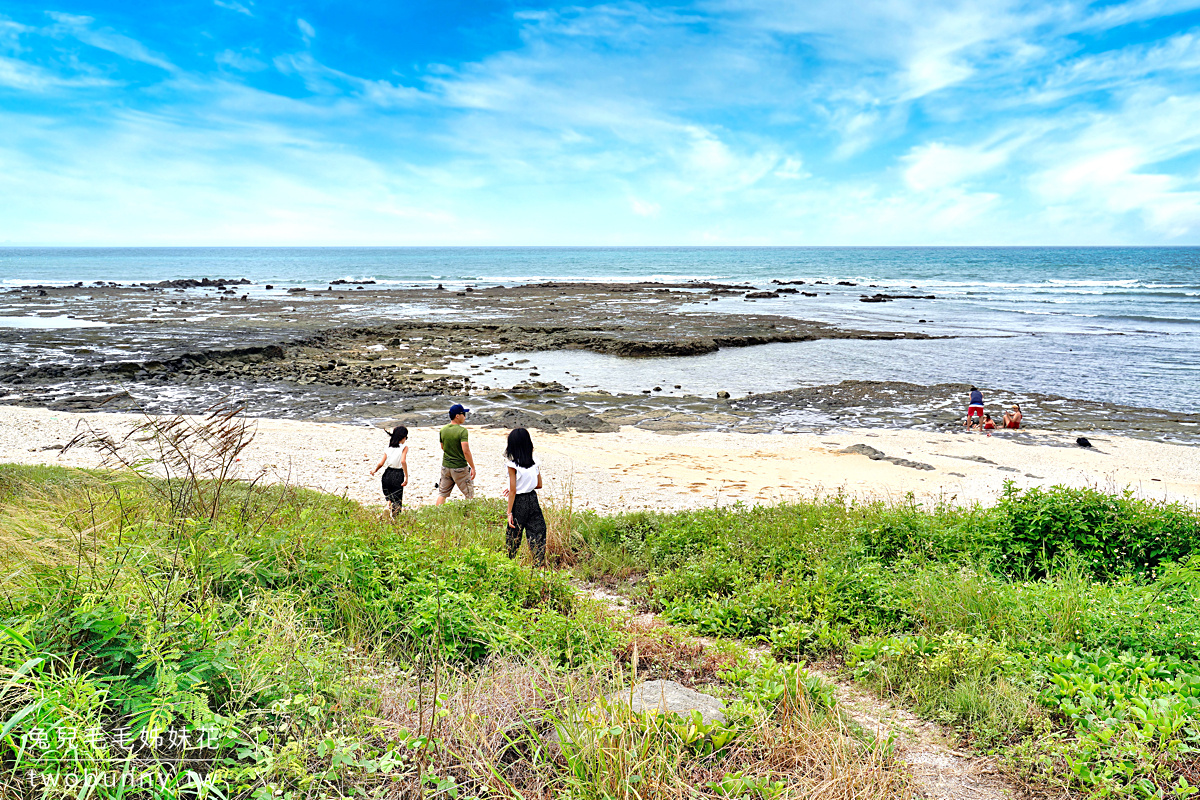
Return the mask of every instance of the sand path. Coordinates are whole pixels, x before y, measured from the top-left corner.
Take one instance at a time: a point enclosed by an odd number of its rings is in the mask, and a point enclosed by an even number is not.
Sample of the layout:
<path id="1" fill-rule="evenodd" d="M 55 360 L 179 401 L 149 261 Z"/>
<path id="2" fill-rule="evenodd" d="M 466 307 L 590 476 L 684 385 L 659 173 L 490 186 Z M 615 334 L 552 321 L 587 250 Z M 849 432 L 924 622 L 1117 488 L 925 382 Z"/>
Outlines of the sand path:
<path id="1" fill-rule="evenodd" d="M 962 751 L 957 746 L 953 732 L 865 690 L 851 679 L 838 674 L 835 663 L 821 666 L 806 665 L 806 671 L 832 687 L 840 714 L 882 743 L 894 741 L 896 755 L 908 768 L 919 797 L 929 800 L 1009 800 L 1020 795 L 1019 789 L 1000 773 L 993 758 Z M 652 612 L 638 612 L 630 598 L 611 592 L 599 585 L 573 581 L 576 589 L 607 607 L 617 615 L 643 626 L 669 626 L 660 616 Z M 749 645 L 750 655 L 760 660 L 771 658 L 767 647 Z M 682 634 L 686 638 L 709 646 L 715 644 L 715 638 Z"/>
<path id="2" fill-rule="evenodd" d="M 644 508 L 679 509 L 739 503 L 764 504 L 840 491 L 857 498 L 901 499 L 911 491 L 918 499 L 963 502 L 995 499 L 1008 479 L 1020 486 L 1053 485 L 1091 486 L 1114 491 L 1129 488 L 1144 498 L 1200 503 L 1200 452 L 1196 447 L 1115 436 L 1092 436 L 1093 449 L 1076 448 L 1073 435 L 1026 433 L 1020 435 L 857 429 L 785 434 L 692 433 L 669 436 L 629 427 L 611 434 L 532 433 L 545 478 L 547 500 L 602 511 Z M 265 470 L 271 477 L 381 505 L 379 481 L 368 474 L 386 447 L 386 434 L 369 426 L 260 419 L 254 443 L 244 452 L 241 466 L 244 476 Z M 86 448 L 56 450 L 88 426 L 122 433 L 139 417 L 105 413 L 82 414 L 0 405 L 0 462 L 97 466 L 99 453 Z M 408 505 L 431 504 L 440 461 L 436 428 L 419 428 L 410 434 Z M 470 429 L 478 471 L 477 488 L 482 496 L 497 497 L 506 485 L 502 456 L 505 430 Z M 931 466 L 929 471 L 837 451 L 864 443 L 889 456 Z"/>

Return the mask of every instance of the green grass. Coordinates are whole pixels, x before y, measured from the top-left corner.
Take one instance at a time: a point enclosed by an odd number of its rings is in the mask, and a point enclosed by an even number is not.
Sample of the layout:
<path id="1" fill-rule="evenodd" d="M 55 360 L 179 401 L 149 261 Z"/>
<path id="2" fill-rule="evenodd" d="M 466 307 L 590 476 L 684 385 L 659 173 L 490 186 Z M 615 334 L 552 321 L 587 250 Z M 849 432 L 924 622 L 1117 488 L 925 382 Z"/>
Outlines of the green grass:
<path id="1" fill-rule="evenodd" d="M 701 633 L 766 643 L 779 659 L 844 658 L 850 674 L 928 717 L 954 727 L 966 743 L 999 753 L 1010 774 L 1045 788 L 1066 787 L 1096 797 L 1189 796 L 1200 734 L 1200 703 L 1190 689 L 1200 678 L 1200 570 L 1191 564 L 1200 526 L 1196 509 L 1079 489 L 1009 490 L 993 508 L 850 502 L 838 496 L 771 508 L 709 510 L 669 515 L 638 514 L 582 520 L 578 535 L 593 571 L 622 579 L 640 573 L 636 591 L 644 604 Z"/>
<path id="2" fill-rule="evenodd" d="M 993 507 L 853 502 L 839 495 L 772 507 L 603 516 L 548 507 L 549 555 L 555 570 L 503 556 L 503 509 L 499 502 L 460 503 L 406 513 L 394 524 L 345 499 L 307 491 L 228 483 L 218 500 L 194 516 L 175 493 L 138 474 L 0 466 L 0 708 L 6 797 L 800 797 L 834 775 L 830 797 L 902 797 L 911 791 L 885 747 L 849 734 L 820 684 L 791 663 L 819 659 L 842 661 L 847 675 L 953 729 L 966 745 L 996 753 L 1012 778 L 1048 793 L 1064 790 L 1091 797 L 1189 797 L 1200 745 L 1200 567 L 1191 565 L 1200 515 L 1185 507 L 1073 489 L 1010 491 Z M 685 721 L 619 716 L 594 700 L 639 677 L 679 677 L 731 702 L 730 724 L 717 730 Z M 731 642 L 767 645 L 780 664 L 754 665 L 737 648 L 696 648 L 669 633 L 632 628 L 578 596 L 567 578 L 599 580 L 623 586 L 644 606 L 695 632 Z M 115 786 L 45 788 L 46 781 L 102 773 Z M 207 749 L 148 743 L 183 730 Z M 206 484 L 190 487 L 194 497 L 218 497 Z M 179 759 L 151 788 L 166 756 Z"/>
<path id="3" fill-rule="evenodd" d="M 497 502 L 458 503 L 404 515 L 397 524 L 342 498 L 302 490 L 231 483 L 220 487 L 219 503 L 181 504 L 177 489 L 137 474 L 0 465 L 0 796 L 42 798 L 799 797 L 819 784 L 830 787 L 830 797 L 905 797 L 911 791 L 891 755 L 842 727 L 819 683 L 800 670 L 740 664 L 737 646 L 700 652 L 670 632 L 628 628 L 604 609 L 578 597 L 565 571 L 536 569 L 503 556 L 503 507 Z M 680 677 L 723 695 L 732 703 L 728 725 L 710 729 L 687 720 L 624 715 L 592 703 L 640 676 Z M 584 570 L 596 563 L 580 537 L 600 519 L 551 508 L 551 557 Z M 191 486 L 194 497 L 219 494 L 208 485 Z"/>

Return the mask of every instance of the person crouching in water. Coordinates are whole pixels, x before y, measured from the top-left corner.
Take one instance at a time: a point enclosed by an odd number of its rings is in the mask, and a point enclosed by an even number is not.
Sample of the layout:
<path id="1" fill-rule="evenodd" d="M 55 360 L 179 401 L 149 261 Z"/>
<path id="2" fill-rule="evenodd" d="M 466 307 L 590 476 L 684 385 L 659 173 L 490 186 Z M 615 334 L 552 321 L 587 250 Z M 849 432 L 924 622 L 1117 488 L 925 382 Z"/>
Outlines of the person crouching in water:
<path id="1" fill-rule="evenodd" d="M 389 512 L 392 520 L 398 516 L 402 508 L 403 490 L 407 483 L 408 470 L 406 460 L 408 448 L 406 442 L 408 431 L 405 426 L 398 426 L 391 432 L 388 446 L 382 459 L 371 472 L 372 477 L 380 468 L 385 468 L 381 480 L 383 493 L 389 505 Z"/>
<path id="2" fill-rule="evenodd" d="M 523 533 L 527 537 L 530 551 L 536 566 L 545 566 L 545 553 L 547 530 L 546 524 L 535 490 L 542 488 L 542 478 L 539 467 L 533 456 L 533 446 L 529 432 L 524 428 L 515 428 L 508 436 L 505 454 L 508 475 L 507 502 L 507 517 L 506 544 L 509 558 L 515 558 L 521 543 Z"/>

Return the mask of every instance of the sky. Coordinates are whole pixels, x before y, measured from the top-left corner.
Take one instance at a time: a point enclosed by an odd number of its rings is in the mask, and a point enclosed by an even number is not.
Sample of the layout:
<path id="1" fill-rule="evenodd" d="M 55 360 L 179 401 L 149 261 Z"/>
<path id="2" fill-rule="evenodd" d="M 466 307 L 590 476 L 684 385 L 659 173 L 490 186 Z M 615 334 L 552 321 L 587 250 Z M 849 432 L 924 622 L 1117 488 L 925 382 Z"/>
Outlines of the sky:
<path id="1" fill-rule="evenodd" d="M 908 0 L 702 0 L 666 4 L 411 0 L 400 2 L 224 0 L 0 2 L 0 243 L 55 245 L 1016 245 L 1200 244 L 1200 0 L 1134 0 L 1110 3 Z"/>

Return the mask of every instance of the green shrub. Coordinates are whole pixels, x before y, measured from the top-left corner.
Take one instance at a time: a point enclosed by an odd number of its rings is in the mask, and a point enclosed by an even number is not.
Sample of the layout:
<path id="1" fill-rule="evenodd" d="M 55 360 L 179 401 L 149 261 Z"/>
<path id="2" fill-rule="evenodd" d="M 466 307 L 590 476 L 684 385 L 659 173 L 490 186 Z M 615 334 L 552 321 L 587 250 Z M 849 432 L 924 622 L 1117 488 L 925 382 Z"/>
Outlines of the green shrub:
<path id="1" fill-rule="evenodd" d="M 1090 488 L 1082 489 L 1058 486 L 1048 490 L 1033 487 L 1022 492 L 1009 482 L 996 508 L 1000 521 L 995 543 L 999 565 L 1007 572 L 1037 576 L 1045 575 L 1060 559 L 1072 553 L 1078 556 L 1091 574 L 1103 578 L 1136 573 L 1152 573 L 1160 564 L 1189 557 L 1200 541 L 1200 514 L 1180 504 L 1159 503 L 1135 499 L 1129 489 L 1123 495 L 1110 495 Z"/>

